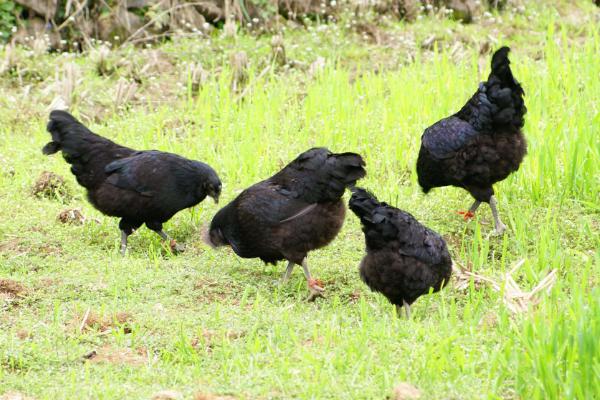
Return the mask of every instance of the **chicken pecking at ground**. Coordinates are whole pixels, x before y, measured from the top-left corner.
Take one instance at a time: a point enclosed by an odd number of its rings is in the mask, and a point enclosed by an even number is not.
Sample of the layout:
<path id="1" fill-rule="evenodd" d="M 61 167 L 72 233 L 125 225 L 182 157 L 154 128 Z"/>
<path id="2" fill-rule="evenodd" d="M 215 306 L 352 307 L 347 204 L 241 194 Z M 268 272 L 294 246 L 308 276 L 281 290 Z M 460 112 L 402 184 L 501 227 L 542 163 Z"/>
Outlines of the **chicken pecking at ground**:
<path id="1" fill-rule="evenodd" d="M 92 205 L 104 214 L 121 218 L 119 225 L 121 232 L 121 253 L 125 254 L 128 236 L 143 224 L 169 242 L 173 250 L 182 250 L 162 229 L 162 225 L 179 211 L 194 206 L 210 195 L 217 203 L 221 190 L 221 183 L 215 171 L 208 164 L 187 159 L 174 154 L 154 150 L 146 151 L 137 151 L 117 144 L 92 132 L 66 111 L 51 111 L 47 129 L 53 139 L 42 150 L 44 154 L 49 155 L 61 151 L 66 162 L 71 164 L 71 170 L 80 185 L 87 189 L 87 196 Z"/>
<path id="2" fill-rule="evenodd" d="M 360 276 L 371 290 L 382 293 L 396 308 L 399 317 L 403 307 L 407 317 L 410 317 L 410 305 L 421 295 L 439 291 L 450 279 L 452 268 L 452 261 L 445 242 L 440 235 L 420 223 L 410 214 L 377 200 L 375 196 L 361 188 L 354 188 L 349 204 L 350 208 L 360 219 L 366 242 L 366 254 L 360 265 Z"/>
<path id="3" fill-rule="evenodd" d="M 496 234 L 502 234 L 506 228 L 500 219 L 492 185 L 503 180 L 511 173 L 517 171 L 526 153 L 526 140 L 521 131 L 526 111 L 523 98 L 525 92 L 513 76 L 508 57 L 509 47 L 502 47 L 493 54 L 491 65 L 491 72 L 487 81 L 480 84 L 477 91 L 458 113 L 437 122 L 426 129 L 422 137 L 420 150 L 417 163 L 417 171 L 419 183 L 425 193 L 433 188 L 452 185 L 466 189 L 476 200 L 468 211 L 460 213 L 467 219 L 471 219 L 482 201 L 489 203 L 494 218 Z"/>
<path id="4" fill-rule="evenodd" d="M 295 264 L 303 266 L 310 293 L 309 301 L 321 295 L 323 288 L 311 276 L 306 259 L 308 252 L 325 246 L 333 240 L 341 229 L 345 215 L 345 206 L 341 198 L 346 188 L 355 184 L 357 180 L 365 176 L 364 162 L 360 155 L 352 153 L 335 154 L 324 148 L 314 148 L 303 153 L 275 175 L 246 189 L 235 199 L 216 214 L 211 223 L 206 242 L 214 247 L 229 245 L 237 255 L 243 258 L 259 258 L 266 263 L 275 263 L 281 260 L 288 260 L 288 265 L 282 281 L 287 281 Z"/>

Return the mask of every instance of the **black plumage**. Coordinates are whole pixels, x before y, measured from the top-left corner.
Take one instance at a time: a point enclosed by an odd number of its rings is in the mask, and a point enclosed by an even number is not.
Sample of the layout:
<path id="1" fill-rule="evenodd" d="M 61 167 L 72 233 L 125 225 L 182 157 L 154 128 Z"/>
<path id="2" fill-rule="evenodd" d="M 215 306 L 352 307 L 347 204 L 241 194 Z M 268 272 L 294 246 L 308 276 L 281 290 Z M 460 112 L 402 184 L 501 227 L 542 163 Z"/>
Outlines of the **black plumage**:
<path id="1" fill-rule="evenodd" d="M 275 263 L 281 260 L 288 260 L 288 265 L 283 281 L 287 280 L 295 264 L 302 265 L 311 293 L 311 299 L 320 294 L 323 290 L 310 275 L 306 259 L 308 252 L 326 246 L 335 238 L 342 226 L 345 215 L 345 206 L 341 198 L 346 188 L 365 176 L 364 162 L 360 155 L 352 153 L 335 154 L 324 148 L 314 148 L 303 153 L 275 175 L 246 189 L 235 199 L 216 214 L 211 223 L 207 240 L 213 246 L 230 245 L 237 255 L 243 258 L 259 258 L 266 263 Z"/>
<path id="2" fill-rule="evenodd" d="M 432 188 L 451 185 L 464 188 L 476 199 L 469 211 L 463 213 L 466 219 L 472 217 L 481 202 L 489 203 L 494 217 L 497 233 L 502 233 L 506 227 L 501 221 L 498 214 L 492 184 L 503 180 L 511 173 L 517 171 L 526 153 L 526 140 L 521 131 L 526 111 L 523 98 L 524 92 L 521 86 L 513 76 L 508 57 L 509 47 L 502 47 L 493 54 L 491 65 L 491 72 L 487 81 L 480 84 L 477 91 L 462 108 L 459 112 L 438 122 L 426 129 L 423 135 L 417 163 L 417 172 L 420 186 L 426 194 Z"/>
<path id="3" fill-rule="evenodd" d="M 107 215 L 121 218 L 119 225 L 122 232 L 121 251 L 126 252 L 127 237 L 143 224 L 160 235 L 165 240 L 170 239 L 172 248 L 177 249 L 175 242 L 162 230 L 162 224 L 167 221 L 180 210 L 194 206 L 210 195 L 217 203 L 221 190 L 221 183 L 215 171 L 208 164 L 187 159 L 177 155 L 156 150 L 138 151 L 119 145 L 90 131 L 66 111 L 51 111 L 47 129 L 53 140 L 44 146 L 43 153 L 47 155 L 62 151 L 63 157 L 71 166 L 71 170 L 80 185 L 87 189 L 88 199 L 98 210 Z"/>
<path id="4" fill-rule="evenodd" d="M 437 292 L 449 281 L 452 269 L 452 261 L 445 242 L 439 234 L 421 224 L 410 214 L 377 200 L 375 196 L 361 188 L 355 188 L 349 203 L 350 209 L 360 218 L 366 242 L 366 254 L 360 265 L 360 277 L 374 291 L 379 292 L 386 296 L 390 302 L 396 306 L 400 316 L 400 308 L 404 307 L 408 317 L 411 304 L 419 297 L 432 291 Z"/>

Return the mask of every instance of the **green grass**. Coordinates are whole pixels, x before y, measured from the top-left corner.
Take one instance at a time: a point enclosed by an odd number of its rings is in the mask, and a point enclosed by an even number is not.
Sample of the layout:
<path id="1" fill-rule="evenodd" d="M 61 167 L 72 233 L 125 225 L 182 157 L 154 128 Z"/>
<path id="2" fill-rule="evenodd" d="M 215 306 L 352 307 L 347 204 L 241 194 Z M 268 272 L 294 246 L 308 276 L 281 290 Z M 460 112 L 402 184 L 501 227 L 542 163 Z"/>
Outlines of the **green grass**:
<path id="1" fill-rule="evenodd" d="M 269 38 L 242 36 L 235 42 L 215 37 L 210 41 L 184 40 L 159 47 L 173 66 L 143 75 L 137 97 L 124 108 L 115 107 L 113 92 L 119 78 L 129 79 L 145 62 L 148 52 L 126 48 L 110 52 L 113 62 L 128 60 L 139 65 L 119 65 L 112 77 L 98 77 L 94 61 L 82 55 L 31 55 L 17 48 L 17 69 L 3 74 L 0 90 L 0 277 L 20 282 L 27 290 L 17 299 L 0 298 L 0 391 L 20 391 L 38 399 L 75 398 L 148 398 L 161 389 L 179 390 L 188 399 L 196 392 L 229 394 L 241 399 L 383 399 L 401 381 L 420 387 L 424 399 L 594 399 L 600 397 L 600 210 L 599 199 L 600 163 L 600 38 L 594 6 L 580 1 L 565 14 L 566 2 L 559 2 L 556 9 L 540 6 L 519 14 L 503 14 L 503 23 L 465 26 L 428 17 L 412 25 L 392 24 L 382 29 L 393 39 L 381 45 L 369 44 L 341 26 L 286 32 L 287 55 L 308 65 L 319 55 L 327 57 L 325 69 L 313 76 L 305 68 L 273 69 L 259 76 L 269 62 Z M 45 128 L 48 105 L 54 96 L 55 70 L 76 62 L 81 76 L 70 108 L 100 134 L 135 148 L 155 148 L 206 161 L 218 171 L 224 183 L 222 202 L 231 200 L 245 187 L 268 176 L 308 147 L 324 145 L 335 151 L 357 151 L 365 156 L 369 174 L 362 184 L 445 236 L 454 260 L 498 281 L 521 258 L 526 261 L 514 278 L 528 292 L 554 268 L 558 271 L 557 283 L 523 314 L 513 315 L 503 303 L 503 295 L 473 281 L 464 291 L 453 286 L 415 302 L 411 321 L 397 319 L 390 304 L 361 283 L 356 269 L 364 251 L 364 241 L 357 219 L 349 213 L 343 231 L 328 248 L 310 253 L 309 262 L 315 275 L 325 281 L 327 298 L 305 304 L 306 284 L 298 270 L 283 288 L 272 285 L 285 268 L 237 258 L 230 250 L 211 250 L 201 242 L 201 231 L 218 208 L 209 201 L 177 215 L 165 228 L 188 247 L 184 255 L 172 256 L 162 248 L 158 236 L 144 228 L 131 237 L 129 256 L 118 256 L 118 221 L 94 211 L 61 157 L 44 157 L 39 150 L 49 140 Z M 488 72 L 489 54 L 479 55 L 479 45 L 494 32 L 502 44 L 512 45 L 513 70 L 525 89 L 528 110 L 525 129 L 530 149 L 519 171 L 496 186 L 501 214 L 510 230 L 501 238 L 490 236 L 493 226 L 489 208 L 484 206 L 474 222 L 466 224 L 452 212 L 470 206 L 469 194 L 456 188 L 437 189 L 425 197 L 418 188 L 414 167 L 422 129 L 460 108 Z M 230 90 L 229 52 L 243 48 L 250 54 L 250 90 L 241 102 Z M 37 199 L 30 190 L 41 170 L 54 171 L 66 178 L 71 198 Z M 183 62 L 201 61 L 210 76 L 197 95 L 192 95 Z M 131 352 L 130 364 L 86 362 L 83 355 L 108 348 Z M 56 218 L 61 210 L 78 207 L 89 220 L 82 225 L 61 224 Z M 111 329 L 78 329 L 87 311 L 104 318 Z M 437 51 L 420 49 L 418 44 L 432 33 L 444 39 Z M 417 46 L 403 45 L 397 38 L 411 36 Z M 116 321 L 119 311 L 131 314 L 128 322 Z M 453 54 L 454 43 L 463 43 Z"/>

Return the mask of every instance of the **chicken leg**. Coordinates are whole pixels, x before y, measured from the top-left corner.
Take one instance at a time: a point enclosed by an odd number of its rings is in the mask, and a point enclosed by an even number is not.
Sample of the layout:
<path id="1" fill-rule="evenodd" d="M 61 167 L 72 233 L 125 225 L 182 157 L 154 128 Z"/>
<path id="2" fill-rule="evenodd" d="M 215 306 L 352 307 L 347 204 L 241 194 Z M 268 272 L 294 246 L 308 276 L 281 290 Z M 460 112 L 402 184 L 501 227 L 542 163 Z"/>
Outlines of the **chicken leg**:
<path id="1" fill-rule="evenodd" d="M 410 308 L 410 304 L 403 300 L 403 305 L 396 305 L 396 311 L 398 318 L 402 318 L 402 314 L 406 317 L 407 320 L 411 319 L 410 318 L 411 313 Z M 404 309 L 404 314 L 402 313 L 402 309 Z"/>
<path id="2" fill-rule="evenodd" d="M 173 253 L 179 253 L 184 251 L 184 246 L 180 245 L 172 238 L 166 233 L 161 229 L 156 231 L 155 231 L 162 239 L 169 243 L 169 245 Z"/>
<path id="3" fill-rule="evenodd" d="M 495 234 L 499 236 L 503 234 L 507 227 L 506 226 L 500 219 L 499 214 L 497 208 L 497 202 L 495 196 L 492 195 L 490 199 L 489 204 L 491 209 L 495 224 Z"/>
<path id="4" fill-rule="evenodd" d="M 127 242 L 129 234 L 122 230 L 121 233 L 121 239 L 120 252 L 123 257 L 126 253 L 127 247 Z"/>
<path id="5" fill-rule="evenodd" d="M 309 295 L 306 301 L 314 301 L 318 297 L 323 297 L 324 289 L 318 284 L 316 280 L 312 278 L 309 270 L 307 262 L 307 258 L 305 257 L 302 262 L 303 271 L 306 278 L 309 291 Z"/>
<path id="6" fill-rule="evenodd" d="M 288 264 L 285 272 L 281 279 L 280 283 L 282 284 L 286 283 L 289 279 L 293 270 L 295 263 L 288 261 Z"/>

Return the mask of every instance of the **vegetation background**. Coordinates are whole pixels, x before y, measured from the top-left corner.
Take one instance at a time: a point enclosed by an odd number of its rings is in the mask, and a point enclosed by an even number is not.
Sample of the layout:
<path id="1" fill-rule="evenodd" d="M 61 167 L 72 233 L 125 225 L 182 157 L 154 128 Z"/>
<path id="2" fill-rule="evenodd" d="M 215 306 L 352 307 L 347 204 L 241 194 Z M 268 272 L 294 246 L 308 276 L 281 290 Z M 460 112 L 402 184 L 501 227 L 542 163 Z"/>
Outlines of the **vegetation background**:
<path id="1" fill-rule="evenodd" d="M 595 399 L 600 397 L 600 193 L 600 9 L 591 1 L 314 1 L 153 2 L 9 1 L 0 3 L 0 28 L 4 42 L 0 51 L 0 400 L 80 398 L 307 399 L 504 399 Z M 451 285 L 440 293 L 420 299 L 414 306 L 412 320 L 399 320 L 385 299 L 370 292 L 360 281 L 356 270 L 365 248 L 358 221 L 349 213 L 343 232 L 328 248 L 310 254 L 313 273 L 325 282 L 327 299 L 305 304 L 305 282 L 298 272 L 286 287 L 273 284 L 285 268 L 237 258 L 231 251 L 208 249 L 200 236 L 218 207 L 208 202 L 178 214 L 166 227 L 187 251 L 174 257 L 154 233 L 142 228 L 131 238 L 129 255 L 120 257 L 117 220 L 102 216 L 89 204 L 61 157 L 44 157 L 39 149 L 49 140 L 45 127 L 50 108 L 66 107 L 99 134 L 134 148 L 167 150 L 210 163 L 224 181 L 223 202 L 231 200 L 243 188 L 270 175 L 302 151 L 315 145 L 364 154 L 369 174 L 362 184 L 390 203 L 408 211 L 446 238 L 457 266 Z M 493 237 L 490 211 L 484 207 L 468 225 L 453 212 L 470 204 L 468 193 L 454 188 L 437 189 L 426 197 L 418 189 L 414 167 L 422 129 L 459 109 L 489 72 L 490 52 L 502 45 L 510 45 L 513 70 L 525 89 L 528 111 L 525 130 L 530 150 L 519 171 L 497 186 L 500 210 L 509 230 L 503 237 Z"/>

